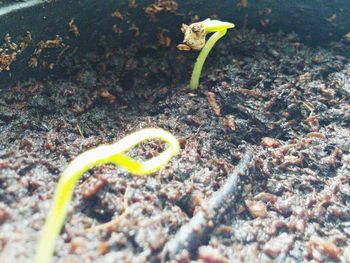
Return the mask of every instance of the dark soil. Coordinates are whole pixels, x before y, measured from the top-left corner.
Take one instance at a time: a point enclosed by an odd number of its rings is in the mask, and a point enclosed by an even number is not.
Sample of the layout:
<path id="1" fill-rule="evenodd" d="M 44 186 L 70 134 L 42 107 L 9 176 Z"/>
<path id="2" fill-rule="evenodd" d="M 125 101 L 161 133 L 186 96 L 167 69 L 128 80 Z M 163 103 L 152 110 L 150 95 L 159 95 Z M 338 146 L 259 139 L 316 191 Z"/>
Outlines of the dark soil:
<path id="1" fill-rule="evenodd" d="M 196 54 L 156 48 L 142 48 L 131 45 L 125 49 L 112 49 L 104 44 L 98 53 L 67 57 L 65 61 L 66 78 L 38 82 L 30 79 L 1 92 L 0 106 L 0 262 L 31 262 L 40 230 L 43 225 L 60 174 L 71 160 L 81 152 L 98 145 L 115 141 L 133 131 L 146 127 L 160 127 L 170 131 L 180 139 L 182 151 L 167 167 L 157 174 L 143 178 L 134 177 L 111 165 L 101 166 L 84 175 L 77 188 L 63 229 L 57 243 L 54 262 L 159 262 L 166 242 L 172 239 L 179 228 L 189 221 L 224 182 L 240 160 L 248 146 L 254 148 L 253 161 L 246 175 L 242 175 L 236 201 L 220 222 L 215 223 L 213 234 L 195 251 L 184 252 L 179 256 L 183 261 L 220 262 L 299 262 L 313 259 L 318 262 L 350 262 L 350 189 L 349 185 L 350 157 L 350 46 L 346 40 L 321 48 L 304 46 L 295 35 L 257 33 L 253 30 L 228 34 L 209 56 L 198 92 L 190 93 L 186 88 Z M 162 150 L 158 141 L 138 147 L 132 151 L 133 155 L 148 157 Z M 93 228 L 115 219 L 113 227 L 99 230 Z"/>

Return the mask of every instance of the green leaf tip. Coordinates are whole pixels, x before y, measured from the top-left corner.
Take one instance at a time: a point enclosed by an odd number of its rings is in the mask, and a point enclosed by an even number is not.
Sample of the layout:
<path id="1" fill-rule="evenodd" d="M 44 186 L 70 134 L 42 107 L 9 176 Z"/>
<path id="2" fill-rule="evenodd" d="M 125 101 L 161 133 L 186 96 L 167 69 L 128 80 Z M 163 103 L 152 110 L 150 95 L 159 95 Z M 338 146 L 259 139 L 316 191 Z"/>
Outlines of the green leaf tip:
<path id="1" fill-rule="evenodd" d="M 234 28 L 235 26 L 233 23 L 225 22 L 219 20 L 215 20 L 207 19 L 203 21 L 206 32 L 208 33 L 221 31 L 227 29 Z"/>
<path id="2" fill-rule="evenodd" d="M 54 250 L 55 242 L 64 223 L 67 212 L 68 205 L 72 198 L 74 188 L 78 181 L 85 172 L 99 164 L 112 163 L 125 169 L 132 174 L 142 176 L 156 172 L 167 164 L 173 157 L 179 153 L 180 147 L 177 139 L 170 133 L 164 130 L 156 128 L 148 128 L 133 133 L 110 145 L 103 145 L 85 152 L 77 156 L 68 166 L 64 171 L 58 183 L 55 193 L 53 203 L 51 207 L 38 243 L 35 259 L 35 263 L 46 263 L 50 262 Z M 124 154 L 130 149 L 143 142 L 152 139 L 158 139 L 168 144 L 168 148 L 154 158 L 140 162 Z"/>

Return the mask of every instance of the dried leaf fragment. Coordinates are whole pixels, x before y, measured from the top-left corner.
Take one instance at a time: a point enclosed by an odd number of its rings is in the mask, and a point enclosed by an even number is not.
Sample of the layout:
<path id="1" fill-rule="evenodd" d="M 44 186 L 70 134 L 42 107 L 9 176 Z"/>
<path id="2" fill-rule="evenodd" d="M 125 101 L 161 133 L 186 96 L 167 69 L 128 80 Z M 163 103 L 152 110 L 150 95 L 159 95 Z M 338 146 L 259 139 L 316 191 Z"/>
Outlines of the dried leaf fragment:
<path id="1" fill-rule="evenodd" d="M 344 34 L 346 35 L 344 36 L 346 40 L 350 42 L 350 32 L 346 33 L 348 34 Z"/>
<path id="2" fill-rule="evenodd" d="M 331 242 L 318 237 L 311 237 L 309 242 L 309 246 L 310 244 L 311 248 L 316 249 L 323 254 L 333 259 L 338 259 L 340 252 L 339 248 L 334 244 Z"/>
<path id="3" fill-rule="evenodd" d="M 100 189 L 108 183 L 107 179 L 106 179 L 101 175 L 99 175 L 95 177 L 90 177 L 80 185 L 81 192 L 83 199 L 88 199 L 95 195 Z"/>
<path id="4" fill-rule="evenodd" d="M 208 100 L 209 104 L 211 107 L 213 111 L 216 116 L 220 116 L 221 110 L 221 109 L 216 99 L 216 94 L 212 92 L 208 92 L 206 93 Z"/>
<path id="5" fill-rule="evenodd" d="M 262 202 L 258 201 L 246 200 L 245 203 L 251 216 L 255 218 L 259 217 L 261 218 L 265 217 L 265 216 L 267 212 L 266 205 Z"/>
<path id="6" fill-rule="evenodd" d="M 182 24 L 181 30 L 184 34 L 184 38 L 183 43 L 184 44 L 190 47 L 191 49 L 196 50 L 201 50 L 204 46 L 206 42 L 206 31 L 204 23 L 204 21 L 200 22 L 194 23 L 190 25 Z"/>
<path id="7" fill-rule="evenodd" d="M 128 7 L 131 8 L 136 8 L 137 7 L 136 0 L 128 0 Z"/>
<path id="8" fill-rule="evenodd" d="M 329 22 L 332 23 L 334 23 L 336 21 L 337 17 L 336 13 L 335 15 L 334 13 L 333 15 L 325 19 Z"/>
<path id="9" fill-rule="evenodd" d="M 169 47 L 171 43 L 171 39 L 170 37 L 166 35 L 164 31 L 162 31 L 159 35 L 159 41 L 160 45 L 165 47 Z"/>
<path id="10" fill-rule="evenodd" d="M 174 1 L 167 1 L 157 0 L 156 2 L 148 6 L 144 9 L 146 14 L 152 19 L 150 20 L 155 20 L 155 16 L 159 13 L 163 11 L 171 12 L 175 12 L 178 8 L 178 3 Z"/>
<path id="11" fill-rule="evenodd" d="M 118 18 L 122 20 L 124 19 L 124 17 L 118 9 L 116 10 L 112 13 L 112 17 Z"/>
<path id="12" fill-rule="evenodd" d="M 280 146 L 280 142 L 276 139 L 268 137 L 263 137 L 265 138 L 262 138 L 261 144 L 263 147 L 270 148 L 276 148 Z"/>
<path id="13" fill-rule="evenodd" d="M 236 123 L 234 117 L 231 115 L 227 116 L 226 115 L 225 122 L 225 126 L 226 126 L 230 129 L 234 131 L 236 130 Z"/>
<path id="14" fill-rule="evenodd" d="M 106 102 L 111 104 L 111 103 L 115 102 L 116 98 L 116 96 L 115 96 L 108 91 L 109 90 L 103 89 L 99 91 L 99 95 L 105 102 L 106 100 Z"/>
<path id="15" fill-rule="evenodd" d="M 16 54 L 16 52 L 10 53 L 12 54 L 7 54 L 0 49 L 0 72 L 4 71 L 8 71 L 10 70 L 10 66 L 16 59 L 17 52 Z"/>
<path id="16" fill-rule="evenodd" d="M 190 51 L 191 49 L 191 47 L 185 44 L 178 44 L 177 47 L 178 50 L 183 51 Z"/>
<path id="17" fill-rule="evenodd" d="M 69 23 L 69 29 L 68 31 L 72 33 L 73 33 L 74 36 L 77 37 L 80 35 L 79 29 L 78 28 L 76 24 L 75 25 L 75 21 L 73 17 Z"/>
<path id="18" fill-rule="evenodd" d="M 307 72 L 303 74 L 298 77 L 299 82 L 303 83 L 303 84 L 308 82 L 311 81 L 312 77 L 311 73 L 309 72 Z"/>

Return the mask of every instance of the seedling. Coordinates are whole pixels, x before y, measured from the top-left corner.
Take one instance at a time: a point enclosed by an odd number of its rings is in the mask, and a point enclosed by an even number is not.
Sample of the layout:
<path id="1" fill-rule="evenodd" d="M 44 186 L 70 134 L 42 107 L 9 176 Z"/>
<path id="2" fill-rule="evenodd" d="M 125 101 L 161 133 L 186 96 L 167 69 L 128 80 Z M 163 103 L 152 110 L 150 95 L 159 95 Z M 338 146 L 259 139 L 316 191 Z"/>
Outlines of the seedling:
<path id="1" fill-rule="evenodd" d="M 195 50 L 201 50 L 194 67 L 190 83 L 190 88 L 193 90 L 197 89 L 199 85 L 199 80 L 203 65 L 209 53 L 217 41 L 225 35 L 228 29 L 233 28 L 234 24 L 227 22 L 223 22 L 218 20 L 214 20 L 206 19 L 206 20 L 188 25 L 183 24 L 181 30 L 184 34 L 184 38 L 183 43 L 177 46 L 178 49 L 188 51 L 192 49 Z M 206 43 L 206 35 L 209 33 L 214 33 L 208 40 Z"/>
<path id="2" fill-rule="evenodd" d="M 100 146 L 94 149 L 89 150 L 77 156 L 68 166 L 64 171 L 58 183 L 55 193 L 53 203 L 46 220 L 37 248 L 35 262 L 38 263 L 45 263 L 50 262 L 54 249 L 55 242 L 64 223 L 67 212 L 68 205 L 72 198 L 74 188 L 81 176 L 90 169 L 100 164 L 112 163 L 125 169 L 132 174 L 142 176 L 153 173 L 166 165 L 179 151 L 179 144 L 176 138 L 171 134 L 161 129 L 150 128 L 138 131 L 131 134 L 113 144 Z M 139 143 L 151 139 L 158 139 L 167 143 L 169 147 L 156 157 L 142 162 L 137 161 L 124 154 Z"/>

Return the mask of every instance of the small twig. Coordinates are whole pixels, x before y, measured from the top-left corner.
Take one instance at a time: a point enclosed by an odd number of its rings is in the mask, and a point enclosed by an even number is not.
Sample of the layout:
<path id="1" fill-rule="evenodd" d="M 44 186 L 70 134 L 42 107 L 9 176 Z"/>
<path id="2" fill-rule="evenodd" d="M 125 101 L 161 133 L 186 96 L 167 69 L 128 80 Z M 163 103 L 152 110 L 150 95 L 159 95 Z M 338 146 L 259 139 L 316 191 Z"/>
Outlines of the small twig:
<path id="1" fill-rule="evenodd" d="M 81 137 L 84 138 L 85 138 L 81 129 L 79 125 L 80 124 L 77 124 L 77 128 Z"/>
<path id="2" fill-rule="evenodd" d="M 185 250 L 191 253 L 195 251 L 202 244 L 208 240 L 210 234 L 213 230 L 215 226 L 220 220 L 227 210 L 234 205 L 240 191 L 239 185 L 240 177 L 247 174 L 249 171 L 250 165 L 253 158 L 253 148 L 247 147 L 245 154 L 221 188 L 213 194 L 213 196 L 204 202 L 201 209 L 188 223 L 181 227 L 173 239 L 170 240 L 165 246 L 162 253 L 162 263 L 170 259 L 175 259 L 176 255 Z"/>

